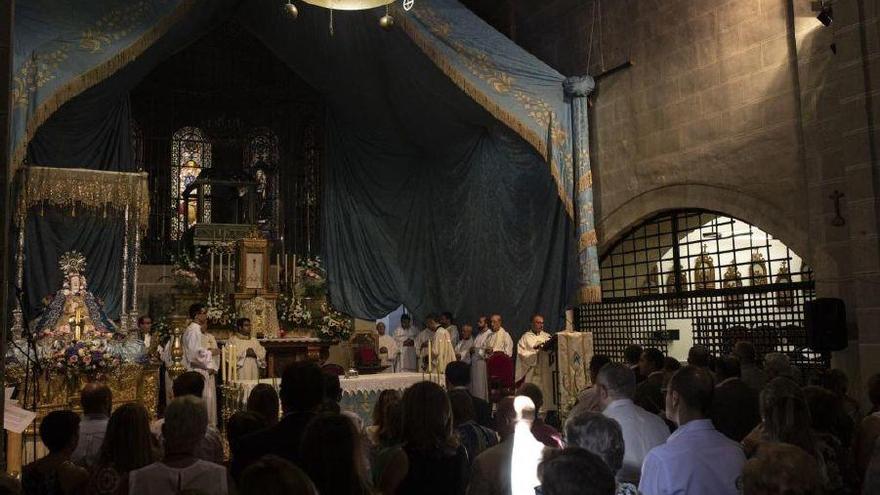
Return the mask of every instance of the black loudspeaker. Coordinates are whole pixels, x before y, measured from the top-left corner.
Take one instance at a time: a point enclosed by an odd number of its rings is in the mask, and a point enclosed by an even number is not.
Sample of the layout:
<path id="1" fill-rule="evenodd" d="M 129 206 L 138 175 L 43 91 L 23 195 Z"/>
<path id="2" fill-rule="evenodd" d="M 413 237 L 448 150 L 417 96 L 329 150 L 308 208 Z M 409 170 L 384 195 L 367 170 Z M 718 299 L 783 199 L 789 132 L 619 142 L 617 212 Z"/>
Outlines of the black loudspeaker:
<path id="1" fill-rule="evenodd" d="M 836 298 L 821 298 L 805 303 L 805 320 L 809 347 L 817 352 L 838 351 L 845 349 L 847 345 L 846 308 L 843 300 Z"/>

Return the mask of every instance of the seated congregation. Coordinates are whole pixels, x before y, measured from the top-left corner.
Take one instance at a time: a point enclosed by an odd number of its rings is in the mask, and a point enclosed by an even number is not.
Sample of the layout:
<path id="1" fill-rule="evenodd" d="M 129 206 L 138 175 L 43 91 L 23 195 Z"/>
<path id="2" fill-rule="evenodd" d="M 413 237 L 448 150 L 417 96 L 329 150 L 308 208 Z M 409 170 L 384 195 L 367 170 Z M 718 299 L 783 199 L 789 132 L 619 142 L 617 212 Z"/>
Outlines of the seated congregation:
<path id="1" fill-rule="evenodd" d="M 880 374 L 870 378 L 871 415 L 863 416 L 856 400 L 847 395 L 847 377 L 835 369 L 821 374 L 817 383 L 803 384 L 801 373 L 781 354 L 767 354 L 760 365 L 750 342 L 739 342 L 731 356 L 714 357 L 703 347 L 692 348 L 686 365 L 665 357 L 657 349 L 629 346 L 624 364 L 596 354 L 589 363 L 593 386 L 583 391 L 561 426 L 544 421 L 542 389 L 528 382 L 493 405 L 470 394 L 468 365 L 458 360 L 447 365 L 445 387 L 429 381 L 419 382 L 404 391 L 383 390 L 373 411 L 372 424 L 365 427 L 357 415 L 340 408 L 340 377 L 326 374 L 314 363 L 294 363 L 285 368 L 278 393 L 267 383 L 253 388 L 245 408 L 227 419 L 221 432 L 209 425 L 202 375 L 189 371 L 174 379 L 173 396 L 161 419 L 151 423 L 144 407 L 130 403 L 110 412 L 110 390 L 98 384 L 82 389 L 83 417 L 66 410 L 50 413 L 40 423 L 40 435 L 50 454 L 24 468 L 20 489 L 27 494 L 226 494 L 259 495 L 284 494 L 360 495 L 375 494 L 563 495 L 666 494 L 880 494 Z M 18 493 L 11 483 L 0 487 L 0 493 Z"/>

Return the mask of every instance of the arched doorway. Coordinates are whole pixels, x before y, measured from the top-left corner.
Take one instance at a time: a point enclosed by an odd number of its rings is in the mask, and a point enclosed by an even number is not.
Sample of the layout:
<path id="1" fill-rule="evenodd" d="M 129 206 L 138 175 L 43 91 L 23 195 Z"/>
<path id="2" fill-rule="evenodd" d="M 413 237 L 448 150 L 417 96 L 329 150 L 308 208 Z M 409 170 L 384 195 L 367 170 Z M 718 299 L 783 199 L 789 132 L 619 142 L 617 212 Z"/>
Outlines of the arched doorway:
<path id="1" fill-rule="evenodd" d="M 752 340 L 762 357 L 766 352 L 785 352 L 793 363 L 803 368 L 827 367 L 829 357 L 808 349 L 804 319 L 804 303 L 815 298 L 815 286 L 811 269 L 801 257 L 778 239 L 745 221 L 705 210 L 678 210 L 660 214 L 635 227 L 604 254 L 600 262 L 603 297 L 603 304 L 581 306 L 578 327 L 594 333 L 595 352 L 622 361 L 624 348 L 631 343 L 660 348 L 670 356 L 683 360 L 692 345 L 705 345 L 715 356 L 729 353 L 737 339 Z"/>

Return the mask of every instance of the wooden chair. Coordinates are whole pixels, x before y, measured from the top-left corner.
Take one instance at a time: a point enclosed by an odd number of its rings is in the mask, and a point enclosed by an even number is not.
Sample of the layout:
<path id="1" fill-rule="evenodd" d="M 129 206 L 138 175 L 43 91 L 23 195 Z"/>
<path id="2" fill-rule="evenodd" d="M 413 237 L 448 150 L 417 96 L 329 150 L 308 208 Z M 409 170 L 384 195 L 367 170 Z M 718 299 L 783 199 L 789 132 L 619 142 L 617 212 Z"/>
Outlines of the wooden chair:
<path id="1" fill-rule="evenodd" d="M 496 403 L 505 396 L 514 395 L 515 391 L 514 374 L 515 372 L 513 359 L 502 352 L 494 352 L 486 361 L 490 402 Z"/>

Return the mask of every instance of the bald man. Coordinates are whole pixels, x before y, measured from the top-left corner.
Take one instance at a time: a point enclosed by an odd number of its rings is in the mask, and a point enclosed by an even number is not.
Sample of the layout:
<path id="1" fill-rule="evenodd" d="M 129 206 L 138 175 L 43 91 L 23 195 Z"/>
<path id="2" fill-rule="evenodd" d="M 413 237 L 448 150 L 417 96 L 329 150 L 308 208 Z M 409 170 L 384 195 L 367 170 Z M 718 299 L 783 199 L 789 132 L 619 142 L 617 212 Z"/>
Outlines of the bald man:
<path id="1" fill-rule="evenodd" d="M 513 341 L 509 333 L 502 327 L 502 317 L 498 314 L 493 314 L 490 320 L 492 334 L 486 339 L 486 345 L 489 351 L 487 355 L 497 352 L 502 352 L 512 358 L 514 348 Z"/>

